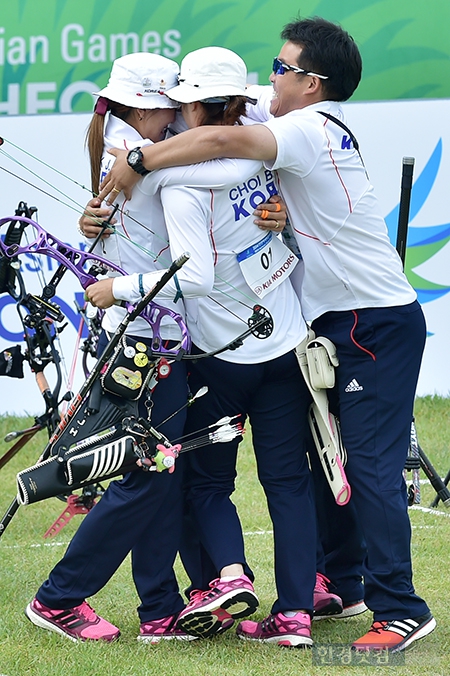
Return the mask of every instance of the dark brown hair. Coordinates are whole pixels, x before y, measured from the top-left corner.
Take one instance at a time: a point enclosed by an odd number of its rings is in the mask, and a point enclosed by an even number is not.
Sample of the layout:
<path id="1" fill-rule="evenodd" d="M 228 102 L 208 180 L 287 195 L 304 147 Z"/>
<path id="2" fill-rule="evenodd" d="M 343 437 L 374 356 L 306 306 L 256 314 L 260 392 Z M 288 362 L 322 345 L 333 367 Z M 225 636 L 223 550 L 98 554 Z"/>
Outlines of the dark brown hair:
<path id="1" fill-rule="evenodd" d="M 93 196 L 97 196 L 99 190 L 101 161 L 103 156 L 104 148 L 104 126 L 105 116 L 94 111 L 93 115 L 86 134 L 86 144 L 89 153 L 91 170 L 91 188 Z M 131 113 L 133 108 L 114 102 L 108 100 L 108 109 L 111 114 L 125 121 Z"/>
<path id="2" fill-rule="evenodd" d="M 204 117 L 202 121 L 202 125 L 209 125 L 220 124 L 230 126 L 240 122 L 240 117 L 245 116 L 247 99 L 243 96 L 231 96 L 227 102 L 213 103 L 205 103 L 201 102 L 204 112 Z"/>

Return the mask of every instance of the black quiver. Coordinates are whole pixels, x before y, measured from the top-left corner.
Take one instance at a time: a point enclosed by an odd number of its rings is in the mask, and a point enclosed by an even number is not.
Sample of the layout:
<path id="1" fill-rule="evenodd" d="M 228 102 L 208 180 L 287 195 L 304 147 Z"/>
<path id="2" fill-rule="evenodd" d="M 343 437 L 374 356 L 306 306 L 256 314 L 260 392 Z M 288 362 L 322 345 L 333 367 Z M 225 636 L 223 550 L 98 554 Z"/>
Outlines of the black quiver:
<path id="1" fill-rule="evenodd" d="M 70 492 L 86 485 L 112 478 L 137 469 L 136 460 L 145 456 L 134 435 L 126 430 L 130 422 L 138 420 L 138 402 L 129 401 L 101 391 L 99 401 L 99 411 L 90 413 L 88 400 L 80 409 L 55 443 L 48 458 L 18 473 L 17 477 L 18 499 L 21 505 L 29 504 Z M 101 386 L 97 380 L 92 391 L 94 398 Z M 146 437 L 147 446 L 152 437 Z"/>

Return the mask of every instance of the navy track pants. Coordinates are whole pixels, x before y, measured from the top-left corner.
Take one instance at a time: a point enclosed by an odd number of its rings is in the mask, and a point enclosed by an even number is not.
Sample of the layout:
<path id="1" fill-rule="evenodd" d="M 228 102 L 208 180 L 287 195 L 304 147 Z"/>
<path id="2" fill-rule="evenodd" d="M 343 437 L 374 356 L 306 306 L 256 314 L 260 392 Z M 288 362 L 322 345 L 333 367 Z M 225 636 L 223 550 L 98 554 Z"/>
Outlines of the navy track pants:
<path id="1" fill-rule="evenodd" d="M 425 321 L 419 303 L 415 302 L 405 306 L 326 313 L 312 323 L 316 335 L 326 336 L 336 345 L 338 358 L 336 394 L 343 439 L 348 455 L 346 473 L 352 488 L 352 497 L 348 508 L 336 506 L 325 487 L 316 490 L 319 512 L 319 531 L 323 534 L 327 574 L 337 586 L 337 592 L 349 600 L 357 600 L 360 577 L 364 578 L 366 604 L 373 611 L 375 620 L 403 619 L 422 615 L 429 611 L 426 603 L 416 595 L 413 587 L 410 545 L 411 530 L 407 507 L 407 493 L 402 473 L 408 450 L 415 392 L 426 335 Z M 324 485 L 320 472 L 315 472 L 315 483 Z"/>
<path id="2" fill-rule="evenodd" d="M 104 587 L 126 557 L 131 552 L 133 578 L 141 603 L 138 609 L 141 622 L 157 619 L 179 612 L 184 606 L 173 570 L 173 565 L 179 545 L 182 520 L 182 467 L 184 456 L 177 460 L 175 472 L 170 474 L 166 471 L 161 473 L 137 471 L 125 475 L 123 479 L 112 481 L 101 499 L 85 517 L 69 545 L 64 557 L 55 567 L 37 593 L 38 601 L 53 609 L 75 607 Z M 185 362 L 174 362 L 169 377 L 160 381 L 153 394 L 152 425 L 156 426 L 186 402 L 187 394 Z M 170 440 L 182 437 L 185 418 L 185 409 L 159 428 Z M 99 347 L 100 354 L 106 343 L 103 335 Z"/>
<path id="3" fill-rule="evenodd" d="M 259 479 L 265 492 L 273 525 L 275 553 L 275 577 L 278 597 L 271 612 L 301 609 L 312 611 L 315 576 L 316 538 L 315 512 L 311 478 L 306 455 L 306 413 L 311 400 L 293 352 L 280 357 L 260 364 L 236 364 L 216 358 L 198 361 L 190 367 L 189 383 L 193 392 L 206 383 L 209 388 L 208 394 L 198 400 L 188 411 L 187 429 L 195 430 L 215 422 L 225 415 L 241 414 L 249 417 Z M 235 487 L 238 440 L 201 448 L 189 454 L 188 499 L 200 532 L 200 538 L 218 572 L 228 564 L 245 562 L 243 535 L 238 515 L 230 497 Z"/>

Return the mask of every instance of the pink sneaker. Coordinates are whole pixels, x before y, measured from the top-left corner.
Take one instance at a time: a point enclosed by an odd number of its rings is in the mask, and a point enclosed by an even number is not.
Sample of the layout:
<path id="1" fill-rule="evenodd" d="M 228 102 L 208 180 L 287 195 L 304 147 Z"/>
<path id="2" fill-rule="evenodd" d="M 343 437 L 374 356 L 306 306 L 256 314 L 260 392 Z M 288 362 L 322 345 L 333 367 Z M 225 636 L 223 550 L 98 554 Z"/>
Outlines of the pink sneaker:
<path id="1" fill-rule="evenodd" d="M 237 628 L 236 632 L 239 638 L 249 640 L 271 643 L 275 643 L 280 646 L 305 648 L 313 645 L 311 634 L 311 619 L 308 613 L 298 613 L 292 617 L 287 617 L 281 613 L 269 616 L 260 622 L 256 622 L 248 620 L 240 623 Z"/>
<path id="2" fill-rule="evenodd" d="M 43 605 L 36 598 L 26 607 L 25 614 L 35 625 L 55 632 L 66 637 L 75 642 L 89 640 L 102 640 L 108 642 L 113 641 L 119 637 L 120 633 L 119 629 L 96 614 L 86 601 L 74 608 L 53 610 Z"/>
<path id="3" fill-rule="evenodd" d="M 175 626 L 178 618 L 178 613 L 167 617 L 155 620 L 145 622 L 140 624 L 140 632 L 137 638 L 137 640 L 147 643 L 155 644 L 160 642 L 162 640 L 184 640 L 189 641 L 194 640 L 198 637 L 186 633 L 181 629 L 179 629 Z"/>
<path id="4" fill-rule="evenodd" d="M 313 619 L 318 620 L 342 614 L 343 608 L 342 599 L 338 596 L 329 592 L 328 586 L 330 582 L 330 580 L 320 573 L 316 573 L 316 581 L 314 589 L 314 614 Z"/>
<path id="5" fill-rule="evenodd" d="M 238 578 L 230 581 L 212 580 L 209 591 L 192 591 L 190 602 L 180 614 L 176 627 L 195 636 L 206 638 L 230 628 L 235 619 L 239 619 L 247 616 L 254 612 L 258 606 L 259 602 L 251 582 L 247 576 L 243 575 Z"/>

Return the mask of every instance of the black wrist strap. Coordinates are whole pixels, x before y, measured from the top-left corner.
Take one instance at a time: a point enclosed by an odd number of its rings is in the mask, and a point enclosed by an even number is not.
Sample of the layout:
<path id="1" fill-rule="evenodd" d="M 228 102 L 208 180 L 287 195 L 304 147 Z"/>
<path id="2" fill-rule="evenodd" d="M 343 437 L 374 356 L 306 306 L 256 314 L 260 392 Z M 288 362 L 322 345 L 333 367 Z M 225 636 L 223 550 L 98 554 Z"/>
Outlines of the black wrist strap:
<path id="1" fill-rule="evenodd" d="M 127 161 L 129 166 L 137 173 L 143 177 L 151 172 L 145 168 L 143 164 L 143 155 L 141 147 L 136 147 L 129 152 L 127 156 Z M 131 164 L 128 160 L 128 158 L 131 153 L 138 153 L 141 159 L 137 163 Z"/>

